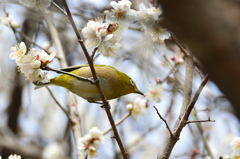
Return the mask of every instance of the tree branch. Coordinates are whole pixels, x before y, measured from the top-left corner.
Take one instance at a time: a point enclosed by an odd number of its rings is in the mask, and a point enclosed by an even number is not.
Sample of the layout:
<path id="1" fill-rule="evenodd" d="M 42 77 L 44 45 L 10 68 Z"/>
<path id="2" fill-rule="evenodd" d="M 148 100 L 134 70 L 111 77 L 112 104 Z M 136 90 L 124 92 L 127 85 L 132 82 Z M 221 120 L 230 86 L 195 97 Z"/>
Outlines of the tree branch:
<path id="1" fill-rule="evenodd" d="M 116 139 L 122 154 L 124 158 L 124 159 L 128 159 L 128 156 L 123 145 L 119 135 L 113 118 L 111 112 L 109 108 L 109 104 L 105 97 L 101 87 L 99 83 L 100 82 L 97 82 L 93 84 L 95 84 L 101 98 L 107 115 L 110 123 L 112 127 L 114 133 L 115 139 Z M 86 48 L 84 44 L 83 39 L 82 39 L 73 19 L 70 11 L 68 6 L 66 2 L 66 0 L 62 0 L 64 6 L 66 10 L 68 17 L 69 20 L 73 28 L 78 39 L 78 41 L 81 46 L 87 60 L 89 64 L 93 77 L 94 81 L 97 81 L 98 79 L 93 63 L 93 61 Z"/>
<path id="2" fill-rule="evenodd" d="M 155 106 L 153 106 L 155 109 L 157 113 L 161 120 L 162 119 L 163 120 L 170 134 L 170 136 L 174 137 L 173 136 L 173 135 L 166 121 L 160 114 L 158 110 Z"/>
<path id="3" fill-rule="evenodd" d="M 78 141 L 79 138 L 82 137 L 81 125 L 81 121 L 79 113 L 77 107 L 77 103 L 76 96 L 69 91 L 68 92 L 68 97 L 69 115 L 71 120 L 70 120 L 72 127 L 74 137 L 76 145 L 77 145 Z M 62 68 L 66 68 L 67 66 L 67 62 L 64 54 L 59 36 L 55 27 L 53 23 L 49 17 L 51 17 L 44 8 L 41 11 L 45 19 L 47 24 L 52 38 L 56 47 L 57 51 L 59 55 L 59 61 Z M 77 149 L 77 158 L 79 159 L 83 159 L 84 157 L 84 151 L 82 150 Z"/>

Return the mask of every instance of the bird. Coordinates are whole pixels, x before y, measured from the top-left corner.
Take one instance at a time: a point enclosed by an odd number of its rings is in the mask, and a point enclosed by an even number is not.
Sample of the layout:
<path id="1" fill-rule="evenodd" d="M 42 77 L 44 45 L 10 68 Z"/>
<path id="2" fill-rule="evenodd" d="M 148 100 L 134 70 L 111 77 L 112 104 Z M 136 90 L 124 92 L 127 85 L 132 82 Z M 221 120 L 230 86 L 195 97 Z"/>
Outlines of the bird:
<path id="1" fill-rule="evenodd" d="M 133 80 L 127 75 L 111 66 L 99 64 L 94 64 L 94 69 L 95 67 L 96 74 L 99 80 L 99 83 L 101 87 L 106 99 L 109 100 L 121 97 L 121 96 L 126 95 L 132 93 L 136 93 L 142 95 L 144 95 L 138 88 Z M 50 85 L 54 85 L 66 88 L 67 89 L 77 95 L 87 100 L 88 102 L 93 103 L 99 101 L 101 101 L 101 98 L 95 85 L 88 81 L 84 80 L 79 80 L 78 78 L 65 74 L 63 74 L 51 79 L 50 78 L 50 82 L 45 83 L 37 82 L 33 83 L 36 85 L 35 89 Z M 66 67 L 68 68 L 61 69 L 61 71 L 68 72 L 84 78 L 91 79 L 92 75 L 91 70 L 88 64 L 84 64 L 86 65 L 81 65 Z"/>

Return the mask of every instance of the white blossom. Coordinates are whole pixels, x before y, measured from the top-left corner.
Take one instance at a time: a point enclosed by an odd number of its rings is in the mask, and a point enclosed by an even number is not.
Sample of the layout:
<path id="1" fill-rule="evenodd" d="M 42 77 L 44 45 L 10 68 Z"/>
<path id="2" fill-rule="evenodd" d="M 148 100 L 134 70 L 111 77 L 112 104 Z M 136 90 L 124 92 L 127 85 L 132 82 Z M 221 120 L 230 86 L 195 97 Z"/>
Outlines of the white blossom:
<path id="1" fill-rule="evenodd" d="M 103 25 L 102 20 L 101 18 L 96 20 L 95 21 L 91 20 L 87 23 L 87 26 L 82 29 L 82 33 L 84 37 L 85 39 L 86 37 L 86 39 L 85 43 L 87 48 L 92 50 L 99 46 L 102 39 L 101 40 L 101 36 L 98 30 L 98 28 L 100 28 L 104 27 L 104 23 Z"/>
<path id="2" fill-rule="evenodd" d="M 1 21 L 2 24 L 6 25 L 10 24 L 11 20 L 9 17 L 6 16 L 2 18 Z"/>
<path id="3" fill-rule="evenodd" d="M 21 156 L 16 154 L 12 155 L 11 155 L 7 158 L 10 159 L 21 159 Z"/>
<path id="4" fill-rule="evenodd" d="M 89 154 L 91 158 L 96 158 L 97 156 L 97 149 L 99 149 L 99 144 L 103 144 L 105 139 L 102 132 L 96 127 L 92 127 L 94 128 L 90 129 L 89 134 L 87 134 L 83 137 L 81 137 L 78 141 L 78 149 L 83 150 L 88 150 L 88 156 Z"/>
<path id="5" fill-rule="evenodd" d="M 15 60 L 16 65 L 17 65 L 20 72 L 24 74 L 28 80 L 34 81 L 40 81 L 46 83 L 44 82 L 49 82 L 49 80 L 46 75 L 48 74 L 39 68 L 42 66 L 40 65 L 45 64 L 45 65 L 51 62 L 55 55 L 55 53 L 53 53 L 49 56 L 48 54 L 43 51 L 39 53 L 36 49 L 32 48 L 27 54 L 27 49 L 25 44 L 26 43 L 22 42 L 18 45 L 14 45 L 16 46 L 11 48 L 10 59 Z"/>
<path id="6" fill-rule="evenodd" d="M 136 20 L 137 18 L 137 11 L 130 9 L 132 4 L 129 0 L 122 0 L 117 2 L 113 1 L 110 4 L 113 8 L 112 12 L 106 12 L 106 21 L 112 23 L 119 23 L 121 29 L 124 30 L 128 28 L 129 24 Z"/>
<path id="7" fill-rule="evenodd" d="M 41 61 L 42 64 L 47 64 L 51 62 L 54 58 L 56 55 L 55 51 L 54 53 L 53 51 L 50 55 L 48 54 L 43 50 L 38 54 L 36 59 L 40 61 Z"/>
<path id="8" fill-rule="evenodd" d="M 139 6 L 140 11 L 139 12 L 139 20 L 144 26 L 154 21 L 158 20 L 158 18 L 162 13 L 160 9 L 161 8 L 157 8 L 157 10 L 155 7 L 147 8 L 146 7 L 142 2 Z"/>
<path id="9" fill-rule="evenodd" d="M 146 92 L 144 95 L 147 99 L 152 100 L 156 102 L 160 102 L 163 90 L 164 90 L 162 86 L 159 84 L 153 84 L 151 85 L 150 85 L 148 89 L 149 89 L 149 92 Z"/>
<path id="10" fill-rule="evenodd" d="M 93 127 L 89 132 L 92 138 L 100 138 L 100 137 L 102 134 L 102 132 L 100 131 L 101 130 L 96 127 Z"/>
<path id="11" fill-rule="evenodd" d="M 44 147 L 42 156 L 43 158 L 44 159 L 55 159 L 62 158 L 63 154 L 63 150 L 60 144 L 58 143 L 52 143 L 54 144 L 50 144 L 45 147 Z"/>
<path id="12" fill-rule="evenodd" d="M 230 144 L 230 148 L 232 149 L 233 153 L 233 155 L 238 157 L 239 155 L 240 157 L 240 137 L 235 137 L 234 139 Z"/>
<path id="13" fill-rule="evenodd" d="M 88 150 L 88 154 L 90 157 L 91 158 L 96 158 L 98 156 L 97 153 L 97 149 L 93 146 L 89 146 Z"/>
<path id="14" fill-rule="evenodd" d="M 160 40 L 162 41 L 169 38 L 170 37 L 170 33 L 165 29 L 161 27 L 159 23 L 158 24 L 159 17 L 161 14 L 162 13 L 160 9 L 159 8 L 157 9 L 153 7 L 149 8 L 146 8 L 146 7 L 142 2 L 139 6 L 140 10 L 138 14 L 139 14 L 138 18 L 139 24 L 140 24 L 142 29 L 146 35 L 151 37 L 153 41 L 157 42 Z"/>
<path id="15" fill-rule="evenodd" d="M 44 8 L 48 8 L 50 5 L 51 4 L 51 0 L 19 0 L 19 4 L 20 3 L 24 6 L 31 8 L 35 8 L 37 9 Z"/>
<path id="16" fill-rule="evenodd" d="M 133 103 L 133 107 L 132 114 L 133 118 L 136 119 L 140 116 L 144 116 L 147 112 L 148 105 L 147 104 L 147 100 L 139 97 L 135 99 Z"/>
<path id="17" fill-rule="evenodd" d="M 224 154 L 223 159 L 230 159 L 230 156 L 229 155 L 225 155 Z"/>
<path id="18" fill-rule="evenodd" d="M 18 60 L 26 53 L 27 49 L 27 48 L 24 42 L 19 43 L 21 44 L 15 45 L 15 46 L 11 48 L 10 59 L 14 60 Z"/>
<path id="19" fill-rule="evenodd" d="M 122 32 L 123 31 L 119 30 L 119 26 L 118 23 L 109 24 L 107 23 L 102 23 L 102 19 L 100 18 L 96 20 L 95 21 L 91 20 L 88 22 L 87 27 L 83 28 L 82 33 L 85 39 L 86 39 L 85 43 L 87 48 L 93 50 L 98 47 L 97 52 L 98 52 L 105 56 L 109 57 L 113 57 L 116 53 L 117 54 L 120 49 L 121 45 L 118 42 L 120 41 Z"/>

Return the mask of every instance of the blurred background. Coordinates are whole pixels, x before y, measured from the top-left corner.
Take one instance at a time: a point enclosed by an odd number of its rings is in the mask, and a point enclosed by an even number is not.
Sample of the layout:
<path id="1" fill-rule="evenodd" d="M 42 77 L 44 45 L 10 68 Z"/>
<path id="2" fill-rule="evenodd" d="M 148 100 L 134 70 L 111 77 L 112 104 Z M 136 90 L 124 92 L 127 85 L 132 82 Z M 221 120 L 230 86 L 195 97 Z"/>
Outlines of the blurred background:
<path id="1" fill-rule="evenodd" d="M 19 73 L 13 61 L 9 59 L 9 54 L 13 46 L 18 43 L 17 39 L 26 43 L 28 48 L 41 48 L 23 38 L 22 33 L 31 38 L 34 42 L 42 47 L 46 46 L 46 42 L 52 42 L 46 23 L 40 11 L 24 7 L 17 1 L 12 0 L 6 1 L 0 0 L 0 19 L 8 14 L 9 18 L 18 22 L 20 26 L 17 33 L 4 24 L 0 24 L 0 143 L 0 155 L 5 159 L 11 154 L 18 154 L 23 158 L 72 159 L 76 158 L 76 148 L 68 119 L 52 98 L 46 88 L 34 90 L 34 85 L 25 79 L 24 75 Z M 234 137 L 239 136 L 239 123 L 233 112 L 231 105 L 213 82 L 209 81 L 203 90 L 195 106 L 196 116 L 191 115 L 189 120 L 207 120 L 209 116 L 214 122 L 188 124 L 183 130 L 180 139 L 173 150 L 170 158 L 189 159 L 208 159 L 231 154 L 229 143 Z M 169 133 L 164 123 L 159 118 L 153 106 L 156 106 L 161 114 L 172 128 L 179 114 L 182 101 L 182 87 L 184 83 L 185 71 L 185 62 L 178 65 L 167 81 L 162 84 L 164 90 L 160 104 L 149 101 L 148 114 L 135 120 L 131 116 L 118 126 L 119 133 L 131 159 L 137 159 L 156 158 L 158 153 L 162 152 Z M 177 59 L 182 58 L 183 54 L 173 40 L 167 40 L 161 43 L 156 43 L 142 33 L 137 24 L 133 23 L 128 30 L 124 31 L 121 41 L 122 48 L 116 56 L 112 58 L 96 55 L 95 64 L 103 64 L 112 66 L 130 76 L 136 83 L 139 89 L 143 92 L 148 91 L 148 85 L 156 83 L 156 78 L 164 79 L 175 63 L 172 59 L 173 55 Z M 65 54 L 69 65 L 78 65 L 87 63 L 84 55 L 71 26 L 67 18 L 52 4 L 48 9 L 52 12 L 54 24 L 58 31 Z M 103 11 L 111 9 L 110 0 L 99 1 L 95 0 L 67 1 L 79 31 L 86 25 L 89 20 L 102 15 Z M 103 109 L 96 104 L 91 104 L 77 96 L 79 110 L 84 134 L 88 133 L 89 129 L 95 126 L 104 131 L 111 127 Z M 100 146 L 98 153 L 98 159 L 113 159 L 123 158 L 111 132 L 106 135 L 106 143 Z M 127 113 L 125 105 L 132 102 L 140 95 L 130 94 L 110 101 L 111 110 L 116 121 Z M 67 110 L 67 91 L 63 88 L 51 86 L 49 87 L 60 104 Z M 193 95 L 201 82 L 200 74 L 195 70 L 193 81 Z M 139 10 L 139 4 L 143 2 L 148 6 L 152 5 L 151 1 L 134 0 L 132 6 L 134 10 Z M 50 66 L 56 69 L 61 69 L 58 60 L 54 59 Z M 54 78 L 57 74 L 49 72 L 49 76 Z M 58 5 L 63 8 L 61 1 L 55 0 Z M 206 142 L 209 146 L 209 151 L 206 150 Z M 56 50 L 53 44 L 51 50 Z M 213 153 L 211 158 L 209 152 Z"/>

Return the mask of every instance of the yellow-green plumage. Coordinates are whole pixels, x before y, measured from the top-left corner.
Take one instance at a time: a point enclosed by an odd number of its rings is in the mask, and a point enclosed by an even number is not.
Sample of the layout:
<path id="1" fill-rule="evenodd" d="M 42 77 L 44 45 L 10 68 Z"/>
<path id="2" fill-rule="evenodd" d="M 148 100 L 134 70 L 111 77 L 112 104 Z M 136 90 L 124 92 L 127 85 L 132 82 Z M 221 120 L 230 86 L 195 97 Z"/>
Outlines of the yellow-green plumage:
<path id="1" fill-rule="evenodd" d="M 99 77 L 101 87 L 105 96 L 107 100 L 113 99 L 130 93 L 134 93 L 143 94 L 138 89 L 135 84 L 130 77 L 123 73 L 110 66 L 105 65 L 101 65 L 95 64 L 94 66 L 98 77 Z M 64 74 L 61 75 L 56 77 L 50 80 L 50 84 L 51 84 L 63 87 L 67 89 L 85 99 L 89 101 L 89 102 L 100 101 L 101 99 L 97 90 L 96 86 L 87 81 L 78 80 L 77 78 Z M 87 78 L 91 78 L 92 74 L 89 65 L 82 65 L 78 66 L 74 66 L 62 70 L 67 71 L 69 71 L 74 74 L 80 76 Z"/>

